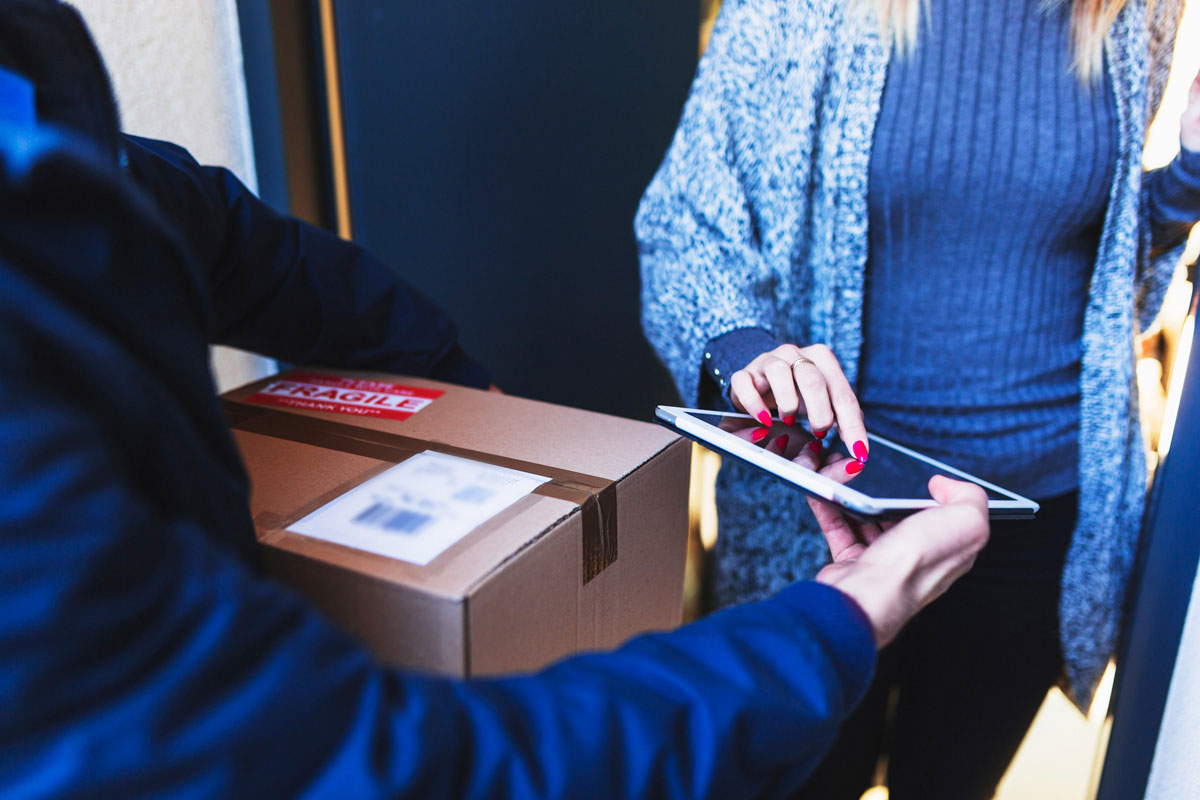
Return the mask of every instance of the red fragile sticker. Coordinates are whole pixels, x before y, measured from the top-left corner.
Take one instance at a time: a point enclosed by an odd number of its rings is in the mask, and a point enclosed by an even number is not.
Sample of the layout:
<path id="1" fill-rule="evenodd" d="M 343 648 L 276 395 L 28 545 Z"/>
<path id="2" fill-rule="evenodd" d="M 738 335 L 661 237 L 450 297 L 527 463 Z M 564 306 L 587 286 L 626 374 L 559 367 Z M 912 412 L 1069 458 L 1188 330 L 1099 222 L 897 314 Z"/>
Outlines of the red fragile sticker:
<path id="1" fill-rule="evenodd" d="M 445 393 L 443 391 L 348 377 L 292 372 L 245 399 L 245 402 L 400 420 L 406 419 Z"/>

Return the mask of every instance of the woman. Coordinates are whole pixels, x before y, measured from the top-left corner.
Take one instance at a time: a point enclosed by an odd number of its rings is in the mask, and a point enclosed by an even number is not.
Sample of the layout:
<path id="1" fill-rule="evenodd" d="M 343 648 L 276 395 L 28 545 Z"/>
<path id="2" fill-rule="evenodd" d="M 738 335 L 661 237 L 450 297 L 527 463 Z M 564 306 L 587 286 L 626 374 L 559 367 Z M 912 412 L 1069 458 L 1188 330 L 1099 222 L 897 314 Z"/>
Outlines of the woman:
<path id="1" fill-rule="evenodd" d="M 687 402 L 705 405 L 724 397 L 754 415 L 805 416 L 819 436 L 836 422 L 844 445 L 864 469 L 870 469 L 863 411 L 871 428 L 1043 502 L 1038 521 L 997 525 L 973 572 L 928 611 L 892 650 L 893 674 L 881 667 L 875 703 L 863 705 L 860 736 L 819 780 L 847 778 L 849 785 L 814 789 L 814 796 L 851 796 L 869 781 L 890 680 L 901 688 L 888 775 L 892 798 L 989 797 L 1049 686 L 1062 678 L 1075 702 L 1086 706 L 1110 656 L 1142 511 L 1146 472 L 1136 412 L 1132 334 L 1155 314 L 1190 225 L 1200 218 L 1200 75 L 1192 86 L 1179 159 L 1163 170 L 1142 174 L 1145 128 L 1161 96 L 1182 4 L 1177 0 L 1079 0 L 1049 5 L 1039 0 L 771 0 L 726 0 L 667 158 L 645 194 L 636 222 L 643 270 L 644 327 Z M 799 497 L 748 468 L 726 464 L 719 480 L 718 596 L 722 603 L 748 601 L 820 568 L 827 556 Z"/>

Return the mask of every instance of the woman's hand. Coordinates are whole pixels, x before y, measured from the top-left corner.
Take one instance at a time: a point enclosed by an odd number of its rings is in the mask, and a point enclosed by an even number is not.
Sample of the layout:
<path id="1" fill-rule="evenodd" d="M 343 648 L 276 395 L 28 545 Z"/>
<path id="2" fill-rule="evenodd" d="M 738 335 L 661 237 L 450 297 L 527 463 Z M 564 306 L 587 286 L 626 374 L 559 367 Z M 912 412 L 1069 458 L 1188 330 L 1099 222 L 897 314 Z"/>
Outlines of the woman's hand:
<path id="1" fill-rule="evenodd" d="M 807 416 L 814 435 L 822 439 L 835 422 L 850 453 L 861 463 L 865 463 L 868 456 L 867 436 L 859 403 L 835 356 L 829 348 L 823 345 L 804 347 L 786 344 L 758 356 L 743 369 L 734 373 L 730 378 L 731 397 L 736 407 L 756 418 L 764 425 L 769 425 L 772 406 L 786 425 L 791 426 L 799 414 Z"/>
<path id="2" fill-rule="evenodd" d="M 1181 143 L 1183 147 L 1192 152 L 1200 152 L 1200 71 L 1190 85 L 1188 103 L 1181 119 Z"/>

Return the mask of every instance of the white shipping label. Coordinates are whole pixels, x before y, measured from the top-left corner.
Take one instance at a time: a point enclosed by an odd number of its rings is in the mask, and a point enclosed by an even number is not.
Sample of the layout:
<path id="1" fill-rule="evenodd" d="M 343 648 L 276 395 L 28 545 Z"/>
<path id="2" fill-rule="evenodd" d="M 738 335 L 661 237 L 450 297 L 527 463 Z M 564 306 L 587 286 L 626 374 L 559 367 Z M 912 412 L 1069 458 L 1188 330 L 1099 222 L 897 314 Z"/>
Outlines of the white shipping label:
<path id="1" fill-rule="evenodd" d="M 420 565 L 428 563 L 475 528 L 545 483 L 549 478 L 426 450 L 404 461 L 342 495 L 288 527 L 289 531 Z"/>

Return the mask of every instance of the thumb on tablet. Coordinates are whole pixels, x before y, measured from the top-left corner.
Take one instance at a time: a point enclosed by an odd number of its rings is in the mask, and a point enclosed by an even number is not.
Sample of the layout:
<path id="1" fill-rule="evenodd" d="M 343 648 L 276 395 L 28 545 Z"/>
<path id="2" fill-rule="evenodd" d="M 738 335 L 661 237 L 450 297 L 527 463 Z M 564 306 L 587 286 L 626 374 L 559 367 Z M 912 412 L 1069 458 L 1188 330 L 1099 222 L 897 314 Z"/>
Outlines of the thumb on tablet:
<path id="1" fill-rule="evenodd" d="M 974 507 L 986 515 L 987 509 L 987 494 L 978 484 L 956 480 L 943 475 L 935 475 L 930 480 L 928 486 L 931 497 L 941 505 L 964 504 Z"/>

